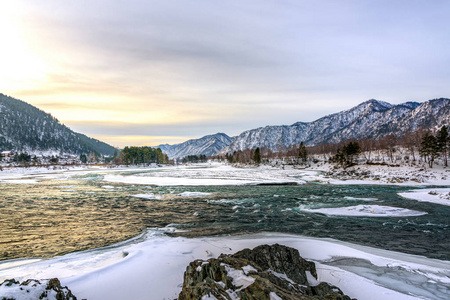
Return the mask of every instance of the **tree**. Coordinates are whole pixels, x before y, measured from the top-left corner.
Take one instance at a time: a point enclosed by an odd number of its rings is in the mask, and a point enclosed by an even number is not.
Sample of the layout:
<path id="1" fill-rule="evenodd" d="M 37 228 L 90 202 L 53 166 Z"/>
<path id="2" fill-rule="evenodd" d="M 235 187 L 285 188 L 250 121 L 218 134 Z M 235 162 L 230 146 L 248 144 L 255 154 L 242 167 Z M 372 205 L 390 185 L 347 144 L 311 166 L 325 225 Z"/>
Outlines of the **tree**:
<path id="1" fill-rule="evenodd" d="M 254 152 L 253 161 L 254 159 L 255 164 L 259 165 L 261 162 L 261 156 L 260 149 L 261 148 L 257 147 Z"/>
<path id="2" fill-rule="evenodd" d="M 438 150 L 442 155 L 444 162 L 444 166 L 448 167 L 448 159 L 447 161 L 448 154 L 448 150 L 450 142 L 450 138 L 447 127 L 444 125 L 437 133 L 436 137 Z"/>
<path id="3" fill-rule="evenodd" d="M 303 164 L 306 163 L 308 154 L 307 151 L 306 147 L 305 147 L 303 142 L 301 142 L 299 146 L 298 154 L 298 158 Z"/>
<path id="4" fill-rule="evenodd" d="M 354 163 L 355 158 L 356 158 L 359 156 L 360 152 L 360 147 L 357 141 L 353 142 L 350 142 L 346 145 L 343 148 L 343 152 L 344 154 L 348 165 L 353 165 Z"/>
<path id="5" fill-rule="evenodd" d="M 353 142 L 350 142 L 342 147 L 342 149 L 338 148 L 335 155 L 332 159 L 335 163 L 336 162 L 341 165 L 345 168 L 351 166 L 355 164 L 355 159 L 359 156 L 360 152 L 360 147 L 357 141 Z"/>
<path id="6" fill-rule="evenodd" d="M 82 163 L 86 163 L 87 161 L 87 156 L 85 154 L 81 154 L 80 156 L 80 160 Z"/>
<path id="7" fill-rule="evenodd" d="M 428 163 L 430 168 L 434 167 L 433 166 L 433 163 L 435 159 L 439 154 L 439 149 L 437 140 L 435 136 L 429 133 L 426 133 L 422 140 L 421 145 L 421 149 L 420 147 L 419 152 L 420 156 L 424 158 Z"/>

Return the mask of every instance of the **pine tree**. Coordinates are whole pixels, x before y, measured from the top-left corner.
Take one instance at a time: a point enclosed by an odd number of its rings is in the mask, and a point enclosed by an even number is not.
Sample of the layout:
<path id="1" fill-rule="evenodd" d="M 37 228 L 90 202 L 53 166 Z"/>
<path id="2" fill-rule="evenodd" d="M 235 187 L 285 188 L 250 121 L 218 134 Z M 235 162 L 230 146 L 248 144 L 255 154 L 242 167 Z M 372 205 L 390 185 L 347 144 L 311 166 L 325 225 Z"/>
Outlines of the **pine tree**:
<path id="1" fill-rule="evenodd" d="M 450 138 L 447 127 L 444 125 L 437 133 L 436 137 L 438 150 L 442 155 L 444 162 L 444 166 L 448 167 L 448 161 L 447 159 L 448 155 L 448 151 L 450 140 Z"/>
<path id="2" fill-rule="evenodd" d="M 261 158 L 260 149 L 258 146 L 255 150 L 254 154 L 253 159 L 255 163 L 255 164 L 259 165 L 261 162 Z"/>
<path id="3" fill-rule="evenodd" d="M 299 146 L 298 158 L 303 164 L 306 163 L 307 159 L 307 155 L 308 155 L 306 147 L 305 147 L 303 142 L 301 142 Z"/>
<path id="4" fill-rule="evenodd" d="M 422 140 L 421 145 L 421 149 L 420 147 L 419 152 L 420 156 L 424 158 L 428 163 L 430 168 L 434 167 L 433 166 L 433 163 L 435 159 L 439 154 L 439 148 L 437 140 L 435 136 L 429 133 L 426 133 Z"/>

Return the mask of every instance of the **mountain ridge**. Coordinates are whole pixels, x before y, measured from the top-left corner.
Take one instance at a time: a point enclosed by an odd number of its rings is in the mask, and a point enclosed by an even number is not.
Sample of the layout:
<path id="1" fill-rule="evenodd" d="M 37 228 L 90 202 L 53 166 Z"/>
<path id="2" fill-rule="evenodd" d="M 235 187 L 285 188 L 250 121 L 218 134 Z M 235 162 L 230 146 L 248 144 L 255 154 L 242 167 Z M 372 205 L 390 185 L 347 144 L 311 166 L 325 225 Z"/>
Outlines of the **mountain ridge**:
<path id="1" fill-rule="evenodd" d="M 217 134 L 208 135 L 198 139 L 191 139 L 185 142 L 177 144 L 172 145 L 164 144 L 154 147 L 159 148 L 170 158 L 181 158 L 190 155 L 203 155 L 210 156 L 215 154 L 219 152 L 224 148 L 230 144 L 232 138 L 227 135 L 223 133 L 215 133 Z"/>
<path id="2" fill-rule="evenodd" d="M 65 125 L 61 123 L 53 116 L 26 102 L 0 93 L 0 149 L 5 150 L 12 150 L 20 152 L 39 153 L 52 152 L 60 153 L 81 154 L 96 153 L 102 155 L 113 155 L 117 149 L 105 143 L 80 133 L 75 132 Z"/>
<path id="3" fill-rule="evenodd" d="M 439 98 L 426 101 L 422 103 L 414 102 L 407 102 L 396 105 L 373 99 L 368 100 L 350 109 L 328 115 L 311 122 L 297 122 L 291 125 L 266 126 L 245 131 L 235 138 L 228 147 L 223 149 L 220 153 L 226 153 L 259 147 L 267 147 L 274 151 L 302 142 L 308 145 L 312 146 L 324 143 L 335 143 L 353 138 L 357 139 L 366 138 L 380 138 L 391 133 L 399 136 L 409 130 L 413 131 L 420 127 L 438 127 L 450 124 L 450 98 Z"/>

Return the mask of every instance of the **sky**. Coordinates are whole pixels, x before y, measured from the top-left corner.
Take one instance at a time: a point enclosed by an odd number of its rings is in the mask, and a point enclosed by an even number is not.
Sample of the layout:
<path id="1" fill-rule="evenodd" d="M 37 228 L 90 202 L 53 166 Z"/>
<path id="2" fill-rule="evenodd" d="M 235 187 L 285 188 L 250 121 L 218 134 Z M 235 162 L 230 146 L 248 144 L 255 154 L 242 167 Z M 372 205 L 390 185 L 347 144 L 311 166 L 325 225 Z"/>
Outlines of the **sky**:
<path id="1" fill-rule="evenodd" d="M 403 0 L 305 1 L 196 0 L 184 1 L 121 0 L 71 1 L 48 0 L 36 1 L 0 1 L 0 92 L 27 102 L 49 113 L 74 130 L 116 146 L 173 144 L 219 132 L 234 136 L 246 130 L 269 125 L 289 125 L 299 121 L 308 122 L 329 114 L 351 108 L 368 99 L 377 99 L 396 104 L 408 101 L 424 101 L 450 95 L 450 1 Z"/>

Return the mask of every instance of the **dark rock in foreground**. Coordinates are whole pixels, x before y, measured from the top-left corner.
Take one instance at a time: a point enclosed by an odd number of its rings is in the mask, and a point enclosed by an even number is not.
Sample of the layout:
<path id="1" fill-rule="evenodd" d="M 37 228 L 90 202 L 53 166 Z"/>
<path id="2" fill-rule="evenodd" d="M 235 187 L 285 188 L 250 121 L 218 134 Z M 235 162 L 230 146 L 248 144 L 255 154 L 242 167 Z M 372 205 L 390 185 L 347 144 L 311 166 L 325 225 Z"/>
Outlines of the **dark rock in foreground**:
<path id="1" fill-rule="evenodd" d="M 297 250 L 278 244 L 270 245 L 259 246 L 252 250 L 245 249 L 232 255 L 220 255 L 218 259 L 209 259 L 208 261 L 196 260 L 190 263 L 185 272 L 183 287 L 178 299 L 182 300 L 207 299 L 244 299 L 273 300 L 284 299 L 288 300 L 301 299 L 322 299 L 351 300 L 340 289 L 327 283 L 323 282 L 316 286 L 309 286 L 308 275 L 318 279 L 314 263 L 303 259 Z"/>
<path id="2" fill-rule="evenodd" d="M 21 283 L 13 279 L 5 280 L 0 286 L 0 300 L 33 299 L 52 300 L 78 300 L 67 287 L 62 287 L 58 278 L 55 278 L 47 280 L 41 280 L 29 279 Z"/>

